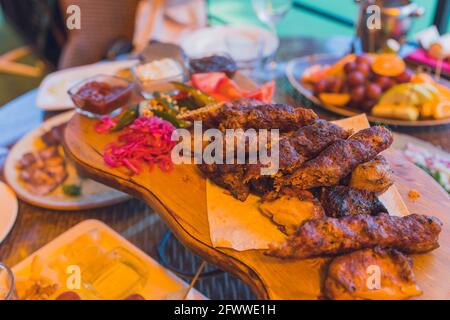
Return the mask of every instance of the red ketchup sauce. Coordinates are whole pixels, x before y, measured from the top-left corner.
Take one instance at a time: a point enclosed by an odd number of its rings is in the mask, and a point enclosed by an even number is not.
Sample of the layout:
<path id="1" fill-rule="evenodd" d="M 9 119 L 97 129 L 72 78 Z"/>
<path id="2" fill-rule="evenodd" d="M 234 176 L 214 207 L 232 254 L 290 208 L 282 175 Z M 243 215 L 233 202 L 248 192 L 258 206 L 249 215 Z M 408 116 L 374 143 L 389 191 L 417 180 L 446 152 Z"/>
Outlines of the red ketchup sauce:
<path id="1" fill-rule="evenodd" d="M 73 98 L 77 105 L 82 109 L 95 114 L 106 115 L 118 108 L 125 105 L 129 100 L 133 89 L 129 86 L 124 86 L 112 85 L 106 82 L 92 81 L 83 85 L 75 94 Z"/>

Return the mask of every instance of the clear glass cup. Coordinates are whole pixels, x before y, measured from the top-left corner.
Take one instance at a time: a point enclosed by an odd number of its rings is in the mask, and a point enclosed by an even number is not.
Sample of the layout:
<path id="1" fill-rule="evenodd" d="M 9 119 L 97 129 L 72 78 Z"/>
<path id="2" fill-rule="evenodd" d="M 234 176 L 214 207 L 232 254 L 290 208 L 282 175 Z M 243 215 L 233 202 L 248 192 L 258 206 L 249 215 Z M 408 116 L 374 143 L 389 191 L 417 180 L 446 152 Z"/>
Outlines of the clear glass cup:
<path id="1" fill-rule="evenodd" d="M 252 4 L 257 16 L 259 20 L 266 24 L 276 37 L 278 37 L 276 26 L 283 18 L 286 14 L 292 7 L 293 0 L 252 0 Z M 275 52 L 273 55 L 267 58 L 265 63 L 261 71 L 261 76 L 266 80 L 270 80 L 284 74 L 284 68 L 283 64 L 277 63 L 274 58 Z"/>
<path id="2" fill-rule="evenodd" d="M 251 78 L 255 78 L 261 67 L 263 62 L 265 45 L 264 38 L 260 35 L 255 35 L 255 33 L 246 33 L 245 31 L 238 34 L 234 33 L 227 34 L 224 39 L 227 51 L 231 57 L 236 63 L 239 70 Z"/>
<path id="3" fill-rule="evenodd" d="M 122 109 L 128 105 L 132 97 L 134 86 L 134 84 L 126 79 L 116 76 L 100 74 L 86 79 L 76 84 L 69 89 L 68 93 L 75 105 L 75 108 L 77 112 L 91 118 L 100 118 L 106 116 L 114 116 L 120 113 Z"/>
<path id="4" fill-rule="evenodd" d="M 1 263 L 0 264 L 0 301 L 3 300 L 16 300 L 18 299 L 15 287 L 14 280 L 14 276 L 11 270 L 5 265 Z"/>
<path id="5" fill-rule="evenodd" d="M 139 89 L 142 96 L 147 99 L 152 99 L 155 92 L 161 92 L 172 91 L 176 89 L 171 83 L 172 81 L 181 82 L 185 80 L 186 76 L 186 72 L 184 68 L 177 63 L 179 66 L 179 72 L 174 75 L 157 79 L 144 79 L 139 75 L 138 69 L 143 65 L 145 65 L 145 63 L 134 65 L 131 69 L 135 82 Z"/>

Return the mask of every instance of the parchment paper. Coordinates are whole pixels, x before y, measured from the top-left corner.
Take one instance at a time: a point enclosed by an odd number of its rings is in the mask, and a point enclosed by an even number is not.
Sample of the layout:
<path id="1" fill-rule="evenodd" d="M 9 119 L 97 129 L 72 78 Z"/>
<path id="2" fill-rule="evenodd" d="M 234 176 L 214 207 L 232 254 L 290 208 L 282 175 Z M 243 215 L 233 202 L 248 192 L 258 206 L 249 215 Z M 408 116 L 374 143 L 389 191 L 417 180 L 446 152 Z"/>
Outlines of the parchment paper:
<path id="1" fill-rule="evenodd" d="M 251 194 L 246 201 L 242 202 L 232 197 L 228 191 L 207 180 L 207 206 L 211 240 L 214 247 L 231 248 L 238 251 L 254 249 L 267 249 L 269 243 L 278 242 L 282 242 L 287 238 L 269 218 L 265 216 L 259 211 L 258 206 L 259 197 Z M 409 212 L 394 184 L 383 194 L 379 198 L 390 214 L 395 215 L 408 215 Z M 352 129 L 356 132 L 369 127 L 369 122 L 364 114 L 336 121 L 335 123 L 346 129 Z"/>

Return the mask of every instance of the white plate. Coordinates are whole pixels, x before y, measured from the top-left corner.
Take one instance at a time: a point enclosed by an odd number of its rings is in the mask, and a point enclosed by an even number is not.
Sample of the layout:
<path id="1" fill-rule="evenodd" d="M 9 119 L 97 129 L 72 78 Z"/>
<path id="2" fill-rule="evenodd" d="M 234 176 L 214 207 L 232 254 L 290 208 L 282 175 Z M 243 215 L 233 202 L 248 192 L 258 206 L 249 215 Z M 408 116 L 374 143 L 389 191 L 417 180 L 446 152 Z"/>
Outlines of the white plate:
<path id="1" fill-rule="evenodd" d="M 239 35 L 244 33 L 257 39 L 260 37 L 264 40 L 264 48 L 263 53 L 265 57 L 269 56 L 275 52 L 279 45 L 279 40 L 275 35 L 266 29 L 254 26 L 233 26 L 227 25 L 225 26 L 218 26 L 200 29 L 187 35 L 181 39 L 181 46 L 189 57 L 197 57 L 215 54 L 226 53 L 230 54 L 227 49 L 225 38 L 230 35 L 234 34 Z"/>
<path id="2" fill-rule="evenodd" d="M 176 299 L 180 299 L 189 285 L 146 254 L 105 224 L 97 220 L 85 220 L 67 231 L 13 267 L 12 270 L 16 278 L 29 278 L 30 266 L 35 256 L 39 256 L 42 261 L 48 261 L 48 259 L 55 259 L 55 252 L 61 252 L 62 248 L 72 243 L 81 236 L 88 234 L 90 232 L 98 232 L 100 240 L 107 240 L 105 245 L 100 246 L 107 251 L 120 247 L 125 249 L 140 259 L 145 264 L 148 274 L 148 279 L 143 288 L 136 293 L 140 294 L 147 299 L 164 299 L 170 297 Z M 188 300 L 204 300 L 208 299 L 195 289 L 191 289 Z M 62 288 L 61 291 L 67 291 Z"/>
<path id="3" fill-rule="evenodd" d="M 0 181 L 0 244 L 4 240 L 9 233 L 13 226 L 17 217 L 18 207 L 18 202 L 16 197 L 13 191 L 6 185 Z"/>
<path id="4" fill-rule="evenodd" d="M 36 101 L 36 105 L 41 109 L 50 111 L 59 110 L 63 110 L 73 108 L 74 106 L 67 92 L 70 87 L 86 78 L 100 74 L 104 74 L 111 75 L 115 74 L 118 70 L 130 67 L 138 62 L 138 60 L 127 60 L 123 61 L 103 62 L 57 71 L 46 76 L 39 87 Z"/>
<path id="5" fill-rule="evenodd" d="M 44 122 L 40 127 L 24 136 L 11 150 L 5 162 L 4 171 L 6 180 L 10 187 L 15 191 L 19 198 L 36 206 L 52 209 L 61 210 L 79 210 L 100 207 L 117 203 L 124 201 L 130 198 L 128 195 L 108 187 L 89 179 L 84 179 L 81 181 L 82 191 L 82 195 L 78 197 L 71 197 L 66 195 L 62 192 L 61 187 L 58 187 L 48 195 L 42 196 L 36 196 L 25 189 L 19 180 L 19 174 L 16 168 L 16 164 L 21 158 L 23 154 L 36 150 L 36 143 L 41 135 L 56 126 L 66 122 L 73 116 L 74 111 L 69 111 L 52 118 Z M 68 170 L 69 175 L 65 183 L 69 183 L 77 180 L 77 175 L 75 170 L 72 165 L 69 165 Z"/>

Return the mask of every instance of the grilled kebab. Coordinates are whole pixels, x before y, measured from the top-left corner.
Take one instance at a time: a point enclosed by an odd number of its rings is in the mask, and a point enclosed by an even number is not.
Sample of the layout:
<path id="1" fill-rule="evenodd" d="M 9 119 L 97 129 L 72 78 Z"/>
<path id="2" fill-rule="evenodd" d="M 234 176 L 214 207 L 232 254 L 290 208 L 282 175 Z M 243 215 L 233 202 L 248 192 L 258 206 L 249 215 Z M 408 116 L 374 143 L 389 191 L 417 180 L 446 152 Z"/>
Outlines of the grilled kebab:
<path id="1" fill-rule="evenodd" d="M 284 172 L 293 172 L 302 164 L 315 156 L 332 143 L 340 139 L 345 139 L 349 136 L 349 132 L 330 122 L 323 120 L 313 120 L 311 124 L 302 127 L 291 134 L 283 134 L 279 142 L 279 166 L 278 175 L 284 174 Z M 198 167 L 205 175 L 216 183 L 226 188 L 238 199 L 245 200 L 250 192 L 249 185 L 253 191 L 258 189 L 258 193 L 263 194 L 273 189 L 273 179 L 267 176 L 261 176 L 262 164 L 248 164 L 244 165 L 234 164 L 203 164 Z"/>
<path id="2" fill-rule="evenodd" d="M 382 300 L 397 300 L 404 299 L 422 294 L 422 292 L 416 283 L 416 279 L 412 269 L 412 259 L 403 254 L 395 249 L 375 247 L 356 251 L 349 254 L 334 258 L 329 266 L 324 284 L 324 294 L 328 299 L 343 300 L 361 299 Z M 378 268 L 379 272 L 370 268 L 374 266 Z M 380 276 L 379 281 L 374 277 Z"/>
<path id="3" fill-rule="evenodd" d="M 363 163 L 357 166 L 353 171 L 349 182 L 349 186 L 353 188 L 371 191 L 377 194 L 381 194 L 387 190 L 393 183 L 393 172 L 390 166 L 386 160 L 383 156 L 379 155 L 369 162 Z"/>
<path id="4" fill-rule="evenodd" d="M 269 249 L 266 254 L 282 258 L 310 258 L 325 255 L 337 255 L 361 249 L 378 246 L 385 247 L 391 247 L 405 253 L 420 253 L 429 251 L 439 247 L 438 238 L 442 223 L 436 217 L 413 214 L 404 217 L 390 216 L 385 213 L 381 213 L 377 216 L 363 215 L 348 216 L 341 218 L 330 218 L 309 220 L 300 226 L 296 233 L 284 243 Z"/>
<path id="5" fill-rule="evenodd" d="M 330 187 L 324 187 L 321 192 L 320 201 L 324 209 L 327 216 L 337 218 L 352 215 L 363 214 L 372 215 L 376 215 L 382 212 L 387 212 L 386 208 L 383 205 L 378 199 L 375 193 L 365 190 L 354 189 L 347 186 L 334 186 Z"/>
<path id="6" fill-rule="evenodd" d="M 333 143 L 315 158 L 306 162 L 290 176 L 280 177 L 275 180 L 275 187 L 278 189 L 284 185 L 291 185 L 305 189 L 309 189 L 322 186 L 329 186 L 338 185 L 341 180 L 351 173 L 354 168 L 358 165 L 373 159 L 377 154 L 386 149 L 392 144 L 393 137 L 390 131 L 384 127 L 380 126 L 374 126 L 360 131 L 346 140 L 339 140 Z"/>
<path id="7" fill-rule="evenodd" d="M 295 107 L 285 104 L 264 104 L 255 100 L 248 100 L 244 101 L 231 102 L 211 105 L 191 112 L 184 113 L 179 119 L 190 121 L 202 121 L 203 128 L 217 128 L 223 131 L 227 129 L 277 129 L 281 132 L 286 132 L 293 131 L 309 123 L 318 118 L 317 114 L 311 109 Z"/>

